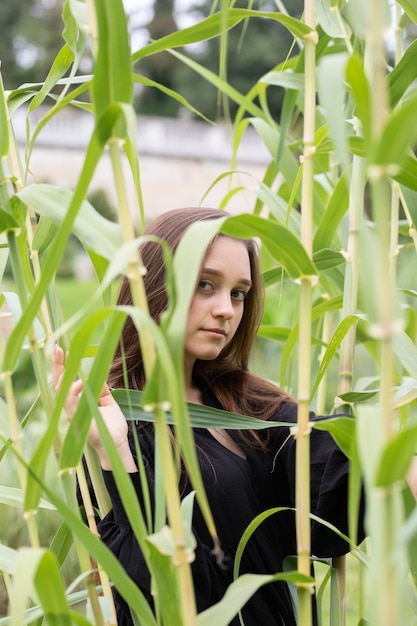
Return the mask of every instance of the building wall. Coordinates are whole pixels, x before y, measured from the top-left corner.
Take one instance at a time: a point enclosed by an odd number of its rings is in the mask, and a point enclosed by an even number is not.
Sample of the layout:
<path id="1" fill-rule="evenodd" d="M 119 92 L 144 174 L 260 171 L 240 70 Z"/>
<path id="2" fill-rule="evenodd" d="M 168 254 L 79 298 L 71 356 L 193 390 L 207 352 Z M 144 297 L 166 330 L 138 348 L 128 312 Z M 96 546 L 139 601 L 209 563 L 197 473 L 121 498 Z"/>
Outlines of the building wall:
<path id="1" fill-rule="evenodd" d="M 140 155 L 141 185 L 146 216 L 150 218 L 168 209 L 183 206 L 219 206 L 231 189 L 243 187 L 229 201 L 226 208 L 233 213 L 251 210 L 256 199 L 252 188 L 256 188 L 262 179 L 268 160 L 267 151 L 252 127 L 245 133 L 239 149 L 233 175 L 227 176 L 216 182 L 219 177 L 231 169 L 232 147 L 232 133 L 226 126 L 188 120 L 141 117 L 137 120 L 137 147 Z M 30 181 L 51 183 L 73 188 L 81 170 L 86 149 L 93 130 L 93 119 L 91 114 L 73 109 L 67 109 L 51 120 L 39 134 L 30 161 Z M 113 205 L 117 205 L 109 156 L 106 151 L 99 163 L 91 185 L 91 190 L 104 189 Z M 25 135 L 25 112 L 19 109 L 13 116 L 12 121 L 18 142 L 23 146 Z M 132 215 L 138 211 L 138 202 L 126 160 L 123 160 Z M 38 108 L 30 118 L 32 132 L 47 110 Z"/>

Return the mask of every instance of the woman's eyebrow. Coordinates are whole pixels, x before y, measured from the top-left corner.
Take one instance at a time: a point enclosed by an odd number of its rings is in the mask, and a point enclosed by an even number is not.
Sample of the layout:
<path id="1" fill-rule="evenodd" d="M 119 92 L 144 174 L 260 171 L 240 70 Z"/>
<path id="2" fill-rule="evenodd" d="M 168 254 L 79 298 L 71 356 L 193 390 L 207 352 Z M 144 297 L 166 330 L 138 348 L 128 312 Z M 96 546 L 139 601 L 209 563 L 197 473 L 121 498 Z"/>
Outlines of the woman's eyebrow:
<path id="1" fill-rule="evenodd" d="M 218 270 L 211 268 L 203 267 L 201 270 L 201 274 L 209 274 L 217 276 L 222 276 L 225 274 L 224 273 Z M 241 278 L 236 282 L 249 286 L 249 288 L 252 284 L 252 280 L 245 278 Z"/>

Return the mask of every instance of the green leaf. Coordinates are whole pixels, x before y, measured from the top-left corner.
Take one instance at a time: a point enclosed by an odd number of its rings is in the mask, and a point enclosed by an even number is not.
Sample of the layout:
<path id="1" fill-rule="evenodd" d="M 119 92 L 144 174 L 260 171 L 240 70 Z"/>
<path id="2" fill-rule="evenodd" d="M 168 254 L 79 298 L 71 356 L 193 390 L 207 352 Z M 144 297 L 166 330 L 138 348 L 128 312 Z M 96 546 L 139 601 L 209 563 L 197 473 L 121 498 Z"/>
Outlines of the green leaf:
<path id="1" fill-rule="evenodd" d="M 293 89 L 299 91 L 303 91 L 304 87 L 304 78 L 303 74 L 295 73 L 290 70 L 284 70 L 282 71 L 273 71 L 269 72 L 262 77 L 260 82 L 270 85 L 274 85 L 283 87 L 289 89 Z"/>
<path id="2" fill-rule="evenodd" d="M 330 54 L 323 57 L 320 61 L 318 69 L 318 90 L 321 103 L 325 110 L 329 129 L 334 142 L 336 153 L 341 164 L 348 172 L 348 157 L 346 136 L 345 113 L 346 88 L 345 85 L 345 69 L 348 58 L 347 54 L 343 53 L 341 54 Z"/>
<path id="3" fill-rule="evenodd" d="M 407 372 L 415 379 L 417 379 L 417 347 L 407 334 L 403 331 L 398 331 L 394 334 L 393 341 L 393 348 L 396 356 Z"/>
<path id="4" fill-rule="evenodd" d="M 10 487 L 3 485 L 0 488 L 0 502 L 5 505 L 9 507 L 21 507 L 23 503 L 24 499 L 22 489 L 18 488 Z M 55 510 L 54 506 L 46 500 L 42 498 L 39 503 L 39 508 L 44 509 L 51 510 Z"/>
<path id="5" fill-rule="evenodd" d="M 270 420 L 266 421 L 217 409 L 203 405 L 187 403 L 191 426 L 194 428 L 226 428 L 231 430 L 238 429 L 249 429 L 258 430 L 273 427 L 288 427 L 288 422 L 278 422 Z M 153 422 L 154 418 L 153 414 L 149 409 L 145 410 L 144 405 L 142 400 L 144 392 L 130 389 L 113 389 L 112 394 L 125 416 L 126 420 L 135 420 Z M 168 424 L 173 424 L 174 422 L 172 415 L 169 410 L 166 415 Z"/>
<path id="6" fill-rule="evenodd" d="M 17 294 L 13 292 L 8 292 L 4 291 L 3 295 L 8 306 L 8 308 L 12 316 L 14 325 L 18 324 L 23 315 L 21 304 L 20 300 Z M 40 343 L 44 342 L 45 338 L 45 331 L 43 327 L 38 318 L 33 319 L 33 330 L 35 334 L 36 340 Z M 28 350 L 30 346 L 28 338 L 26 338 L 21 347 Z"/>
<path id="7" fill-rule="evenodd" d="M 0 159 L 8 155 L 9 149 L 9 117 L 2 76 L 0 71 Z"/>
<path id="8" fill-rule="evenodd" d="M 115 349 L 119 340 L 121 331 L 126 317 L 122 312 L 115 311 L 107 326 L 100 344 L 89 375 L 88 386 L 91 394 L 97 399 L 99 396 L 108 373 Z M 77 409 L 72 419 L 63 444 L 60 462 L 61 468 L 65 469 L 75 467 L 81 457 L 83 448 L 86 442 L 91 419 L 91 409 L 90 411 L 87 395 L 83 393 L 78 404 Z"/>
<path id="9" fill-rule="evenodd" d="M 68 5 L 72 15 L 74 18 L 78 26 L 78 29 L 82 31 L 87 32 L 89 27 L 88 20 L 88 15 L 87 6 L 84 0 L 69 0 Z"/>
<path id="10" fill-rule="evenodd" d="M 379 390 L 372 390 L 368 391 L 352 391 L 337 395 L 342 401 L 350 404 L 354 404 L 354 403 L 367 401 L 379 393 Z"/>
<path id="11" fill-rule="evenodd" d="M 13 218 L 11 214 L 0 208 L 0 234 L 6 233 L 11 231 L 16 233 L 18 235 L 20 232 L 20 227 L 16 220 Z"/>
<path id="12" fill-rule="evenodd" d="M 414 229 L 417 229 L 417 190 L 413 190 L 402 185 L 401 189 L 402 201 L 407 209 L 412 221 L 412 225 Z"/>
<path id="13" fill-rule="evenodd" d="M 319 251 L 324 248 L 329 248 L 334 241 L 337 229 L 348 208 L 349 202 L 349 196 L 346 178 L 343 174 L 337 182 L 334 188 L 327 206 L 315 233 L 314 238 L 313 247 L 314 251 Z"/>
<path id="14" fill-rule="evenodd" d="M 45 551 L 40 560 L 34 578 L 34 582 L 40 602 L 44 610 L 46 620 L 48 624 L 59 626 L 72 626 L 71 616 L 65 595 L 65 591 L 56 557 L 49 551 Z"/>
<path id="15" fill-rule="evenodd" d="M 141 591 L 128 575 L 118 560 L 98 537 L 93 534 L 88 527 L 52 490 L 35 475 L 33 475 L 39 486 L 46 496 L 55 506 L 68 526 L 86 548 L 94 559 L 103 567 L 137 618 L 140 617 L 142 626 L 156 626 L 156 621 L 148 602 L 144 597 Z M 29 571 L 27 580 L 31 581 L 33 577 Z M 131 480 L 124 470 L 124 475 L 127 481 Z M 25 585 L 23 577 L 18 581 Z M 29 568 L 23 567 L 25 572 Z M 19 623 L 24 623 L 23 618 Z M 28 583 L 26 588 L 30 588 Z"/>
<path id="16" fill-rule="evenodd" d="M 326 249 L 322 249 L 319 251 L 314 253 L 313 257 L 313 261 L 316 267 L 319 272 L 332 268 L 345 263 L 346 260 L 344 255 L 340 252 L 334 250 Z"/>
<path id="17" fill-rule="evenodd" d="M 133 82 L 142 85 L 149 87 L 156 88 L 164 94 L 173 99 L 177 101 L 183 106 L 193 113 L 197 115 L 207 122 L 211 123 L 209 119 L 202 113 L 191 104 L 186 98 L 176 91 L 167 87 L 166 86 L 147 77 L 135 74 L 132 78 Z"/>
<path id="18" fill-rule="evenodd" d="M 294 584 L 312 584 L 314 579 L 297 572 L 287 572 L 271 575 L 243 574 L 229 586 L 222 600 L 215 605 L 204 611 L 197 616 L 197 626 L 213 626 L 213 624 L 220 626 L 226 626 L 250 598 L 262 585 L 278 581 L 283 581 Z"/>
<path id="19" fill-rule="evenodd" d="M 391 107 L 394 108 L 410 86 L 417 78 L 417 40 L 414 40 L 406 49 L 397 63 L 387 77 L 390 101 Z"/>
<path id="20" fill-rule="evenodd" d="M 365 146 L 369 145 L 371 137 L 372 120 L 371 91 L 370 85 L 364 69 L 362 60 L 355 54 L 350 56 L 346 65 L 346 79 L 351 89 L 356 106 L 355 111 L 355 115 L 361 120 L 361 133 L 363 136 Z"/>
<path id="21" fill-rule="evenodd" d="M 340 448 L 349 459 L 352 454 L 352 445 L 354 445 L 356 434 L 356 423 L 354 418 L 341 416 L 341 417 L 330 418 L 323 420 L 312 421 L 312 425 L 315 429 L 329 432 L 332 436 Z"/>
<path id="22" fill-rule="evenodd" d="M 14 575 L 15 571 L 16 563 L 18 556 L 17 550 L 11 548 L 5 545 L 0 544 L 0 571 L 8 573 L 10 575 Z"/>
<path id="23" fill-rule="evenodd" d="M 387 166 L 404 166 L 404 159 L 409 149 L 413 144 L 417 134 L 416 108 L 417 106 L 417 94 L 402 104 L 400 108 L 391 113 L 385 125 L 380 142 L 375 146 L 370 157 L 375 164 Z"/>
<path id="24" fill-rule="evenodd" d="M 279 341 L 285 341 L 288 337 L 290 330 L 289 328 L 266 325 L 261 325 L 258 331 L 258 336 L 267 338 Z"/>
<path id="25" fill-rule="evenodd" d="M 293 192 L 295 198 L 300 202 L 301 200 L 301 188 L 299 184 L 301 182 L 300 173 L 300 166 L 295 157 L 288 146 L 285 141 L 281 144 L 283 140 L 279 127 L 264 118 L 262 113 L 254 117 L 248 118 L 248 122 L 252 125 L 264 143 L 272 158 L 276 160 L 279 154 L 279 169 L 285 180 L 288 186 Z M 324 206 L 323 201 L 319 193 L 317 185 L 314 185 L 314 203 L 316 211 L 320 216 L 324 211 Z"/>
<path id="26" fill-rule="evenodd" d="M 372 31 L 373 17 L 373 6 L 369 3 L 365 3 L 361 0 L 351 0 L 345 7 L 346 17 L 353 31 L 360 37 L 365 38 Z M 384 27 L 384 30 L 388 30 L 390 26 L 391 15 L 388 0 L 380 0 L 378 10 L 381 14 L 380 18 L 381 28 Z"/>
<path id="27" fill-rule="evenodd" d="M 392 178 L 400 184 L 412 190 L 417 191 L 417 160 L 414 156 L 408 155 L 404 155 L 402 166 L 399 172 L 392 174 Z"/>
<path id="28" fill-rule="evenodd" d="M 247 214 L 243 214 L 228 219 L 222 227 L 221 232 L 233 236 L 242 238 L 259 237 L 268 250 L 272 257 L 282 265 L 293 280 L 298 280 L 304 277 L 317 275 L 317 271 L 313 263 L 298 238 L 296 237 L 286 228 L 269 219 Z"/>
<path id="29" fill-rule="evenodd" d="M 85 2 L 78 0 L 69 0 L 64 3 L 62 15 L 64 23 L 63 37 L 73 52 L 75 58 L 78 62 L 78 57 L 82 52 L 84 48 L 88 31 L 88 23 L 87 6 Z"/>
<path id="30" fill-rule="evenodd" d="M 228 30 L 248 18 L 265 18 L 279 22 L 297 37 L 304 39 L 309 34 L 314 31 L 301 21 L 279 12 L 265 12 L 242 9 L 228 9 L 225 16 L 223 12 L 216 12 L 207 18 L 190 27 L 186 28 L 164 37 L 143 47 L 132 55 L 132 61 L 136 62 L 145 57 L 165 50 L 184 46 L 202 41 L 206 41 Z"/>
<path id="31" fill-rule="evenodd" d="M 176 578 L 176 569 L 172 560 L 172 550 L 175 551 L 174 539 L 168 526 L 164 526 L 159 533 L 152 535 L 148 537 L 150 554 L 150 558 L 155 572 L 155 577 L 156 587 L 158 591 L 158 606 L 159 606 L 163 623 L 181 626 L 182 621 L 181 598 Z"/>
<path id="32" fill-rule="evenodd" d="M 65 370 L 60 389 L 57 395 L 56 401 L 49 417 L 48 426 L 33 454 L 30 463 L 31 467 L 37 479 L 29 475 L 27 488 L 25 494 L 24 511 L 36 510 L 40 496 L 36 481 L 43 477 L 49 452 L 56 436 L 60 418 L 66 396 L 70 386 L 78 372 L 81 360 L 85 355 L 85 351 L 91 334 L 96 327 L 114 315 L 114 307 L 104 308 L 84 317 L 83 324 L 76 334 L 71 344 L 71 348 L 65 366 Z M 79 440 L 83 435 L 84 429 L 72 441 L 73 448 L 71 453 L 81 458 L 82 453 L 82 447 L 80 447 Z M 88 428 L 91 418 L 90 410 L 85 417 L 83 426 Z M 105 374 L 101 375 L 101 386 L 104 382 Z M 82 404 L 85 410 L 85 399 Z M 97 368 L 100 373 L 99 366 L 97 362 Z M 113 325 L 111 323 L 109 333 Z M 61 464 L 63 458 L 61 454 Z"/>
<path id="33" fill-rule="evenodd" d="M 273 216 L 277 222 L 285 226 L 295 235 L 299 238 L 301 231 L 301 225 L 300 214 L 296 211 L 289 211 L 289 205 L 284 199 L 277 194 L 273 187 L 262 182 L 254 191 L 257 197 L 269 208 L 271 217 Z"/>
<path id="34" fill-rule="evenodd" d="M 404 481 L 410 467 L 411 461 L 417 450 L 417 424 L 406 428 L 394 436 L 385 447 L 376 470 L 375 483 L 376 487 L 388 487 L 398 481 Z"/>
<path id="35" fill-rule="evenodd" d="M 14 624 L 25 624 L 24 618 L 28 600 L 38 602 L 34 585 L 34 578 L 40 561 L 45 552 L 45 548 L 28 548 L 24 547 L 19 549 L 15 563 L 14 574 L 14 580 L 9 599 L 10 612 L 13 616 Z"/>
<path id="36" fill-rule="evenodd" d="M 73 544 L 73 538 L 72 531 L 64 521 L 62 521 L 54 535 L 50 544 L 50 549 L 57 559 L 60 565 L 63 564 L 70 551 Z"/>
<path id="37" fill-rule="evenodd" d="M 118 105 L 111 105 L 97 124 L 87 149 L 85 159 L 72 200 L 62 223 L 55 238 L 48 251 L 40 280 L 31 296 L 30 301 L 22 316 L 10 336 L 5 349 L 3 365 L 3 371 L 13 371 L 15 367 L 25 335 L 40 307 L 44 296 L 47 290 L 64 253 L 65 245 L 71 232 L 78 210 L 85 197 L 96 166 L 107 141 L 111 137 L 113 128 L 120 116 L 124 114 L 123 108 Z"/>
<path id="38" fill-rule="evenodd" d="M 29 106 L 29 112 L 33 111 L 38 107 L 39 107 L 56 84 L 59 79 L 63 77 L 71 65 L 74 59 L 73 53 L 69 46 L 66 43 L 61 49 L 56 57 L 44 83 L 43 83 L 40 91 L 32 100 Z"/>
<path id="39" fill-rule="evenodd" d="M 311 390 L 311 398 L 314 396 L 325 372 L 331 363 L 342 341 L 352 326 L 357 323 L 360 318 L 358 315 L 349 315 L 342 320 L 335 331 L 329 343 L 321 360 L 319 370 Z"/>
<path id="40" fill-rule="evenodd" d="M 109 2 L 105 0 L 95 0 L 95 4 L 98 33 L 98 51 L 95 66 L 92 90 L 96 117 L 98 120 L 106 110 L 108 106 L 114 103 L 122 103 L 131 104 L 132 92 L 130 48 L 126 14 L 121 0 L 113 0 Z"/>
<path id="41" fill-rule="evenodd" d="M 72 228 L 73 232 L 85 247 L 110 260 L 114 257 L 117 250 L 122 244 L 122 238 L 121 229 L 119 225 L 101 216 L 88 201 L 84 200 L 81 204 Z M 46 217 L 57 226 L 62 224 L 74 197 L 74 193 L 69 189 L 50 184 L 33 184 L 25 187 L 18 192 L 18 197 L 28 206 L 39 215 Z"/>
<path id="42" fill-rule="evenodd" d="M 415 23 L 417 23 L 417 7 L 415 1 L 416 0 L 397 0 L 398 4 L 403 7 L 404 11 L 407 13 L 411 20 Z"/>
<path id="43" fill-rule="evenodd" d="M 32 244 L 33 249 L 38 251 L 39 255 L 40 254 L 44 253 L 52 242 L 57 232 L 57 228 L 50 219 L 41 216 L 37 224 L 34 234 Z"/>
<path id="44" fill-rule="evenodd" d="M 321 27 L 327 35 L 333 38 L 344 38 L 351 35 L 351 30 L 347 22 L 343 19 L 338 6 L 338 0 L 319 0 L 317 3 L 317 16 Z M 333 10 L 333 7 L 336 7 L 337 11 Z"/>

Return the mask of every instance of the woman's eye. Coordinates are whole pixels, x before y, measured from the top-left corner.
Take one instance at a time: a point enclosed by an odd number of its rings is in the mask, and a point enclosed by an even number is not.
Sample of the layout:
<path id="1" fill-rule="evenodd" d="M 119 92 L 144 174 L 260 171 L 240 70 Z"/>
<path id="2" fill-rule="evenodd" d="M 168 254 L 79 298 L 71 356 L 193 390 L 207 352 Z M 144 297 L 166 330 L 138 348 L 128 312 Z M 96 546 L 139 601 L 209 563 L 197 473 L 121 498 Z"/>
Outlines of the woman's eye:
<path id="1" fill-rule="evenodd" d="M 239 301 L 243 301 L 246 297 L 247 296 L 247 292 L 243 289 L 233 289 L 231 293 L 232 298 Z"/>
<path id="2" fill-rule="evenodd" d="M 213 287 L 211 282 L 207 280 L 201 279 L 200 278 L 198 285 L 198 287 L 200 290 L 207 291 L 211 290 Z"/>

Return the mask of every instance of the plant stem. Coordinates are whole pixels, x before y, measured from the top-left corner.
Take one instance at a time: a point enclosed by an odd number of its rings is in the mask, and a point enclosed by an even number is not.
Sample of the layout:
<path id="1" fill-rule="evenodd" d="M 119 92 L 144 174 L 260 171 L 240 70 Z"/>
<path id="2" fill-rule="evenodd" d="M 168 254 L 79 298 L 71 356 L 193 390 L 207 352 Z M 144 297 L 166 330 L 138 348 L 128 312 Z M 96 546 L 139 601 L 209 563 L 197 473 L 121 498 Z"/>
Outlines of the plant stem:
<path id="1" fill-rule="evenodd" d="M 343 319 L 357 312 L 357 304 L 359 269 L 359 236 L 363 219 L 365 179 L 366 175 L 366 159 L 354 155 L 352 163 L 352 171 L 350 187 L 348 219 L 349 219 L 348 236 L 342 314 Z M 355 344 L 356 328 L 352 327 L 342 342 L 340 349 L 338 395 L 351 391 L 352 387 L 353 363 Z"/>
<path id="2" fill-rule="evenodd" d="M 311 331 L 312 309 L 312 277 L 305 276 L 301 278 L 300 293 L 300 323 L 299 342 L 300 340 L 298 379 L 298 408 L 296 460 L 296 515 L 298 571 L 310 576 L 310 557 L 311 547 L 310 524 L 310 436 L 309 411 L 311 371 Z M 303 141 L 304 145 L 301 208 L 301 240 L 308 254 L 312 255 L 314 164 L 315 107 L 316 105 L 315 58 L 316 34 L 315 30 L 305 41 L 305 66 L 304 71 L 305 81 L 304 116 Z M 311 588 L 307 586 L 299 586 L 299 623 L 305 626 L 310 626 L 312 617 L 311 602 Z M 305 0 L 304 11 L 306 24 L 315 29 L 315 7 L 314 0 Z"/>
<path id="3" fill-rule="evenodd" d="M 174 536 L 175 546 L 174 564 L 178 567 L 180 594 L 182 605 L 182 615 L 184 626 L 193 626 L 196 622 L 196 609 L 191 571 L 187 554 L 185 537 L 180 508 L 181 499 L 179 494 L 175 468 L 172 456 L 172 449 L 166 424 L 164 411 L 159 407 L 155 407 L 155 430 L 157 439 L 160 443 L 161 457 L 163 461 L 163 469 L 165 489 L 167 496 L 168 518 Z M 135 235 L 128 203 L 119 147 L 117 140 L 111 142 L 109 146 L 118 201 L 119 216 L 124 242 L 132 241 Z M 129 263 L 128 277 L 131 287 L 133 304 L 148 313 L 148 305 L 142 277 L 139 252 L 136 252 Z M 141 341 L 145 373 L 149 377 L 155 358 L 154 347 L 151 335 L 144 332 Z"/>
<path id="4" fill-rule="evenodd" d="M 114 177 L 118 204 L 118 213 L 124 242 L 131 241 L 135 236 L 132 220 L 129 208 L 119 146 L 117 140 L 111 142 L 109 147 Z M 142 277 L 142 268 L 139 255 L 139 250 L 129 262 L 128 276 L 131 287 L 133 304 L 148 314 L 148 304 Z M 153 342 L 149 333 L 144 332 L 141 338 L 142 350 L 145 371 L 149 374 L 152 368 L 155 356 Z"/>
<path id="5" fill-rule="evenodd" d="M 196 609 L 193 582 L 186 548 L 186 544 L 180 506 L 180 496 L 178 490 L 177 474 L 173 460 L 171 443 L 164 410 L 159 406 L 154 407 L 156 437 L 158 442 L 162 461 L 162 467 L 167 504 L 168 516 L 174 539 L 175 551 L 173 560 L 179 575 L 180 596 L 182 603 L 182 612 L 183 626 L 195 626 L 196 622 Z"/>
<path id="6" fill-rule="evenodd" d="M 317 391 L 316 412 L 319 415 L 324 415 L 326 411 L 327 377 L 327 370 L 321 381 Z M 326 312 L 324 315 L 322 335 L 322 340 L 323 348 L 322 348 L 319 360 L 322 361 L 326 348 L 331 338 L 332 325 L 333 317 L 331 312 Z M 323 293 L 323 298 L 328 299 L 328 295 Z"/>
<path id="7" fill-rule="evenodd" d="M 395 432 L 395 421 L 392 394 L 394 366 L 393 355 L 393 336 L 395 332 L 394 301 L 395 278 L 391 272 L 390 255 L 392 244 L 390 229 L 391 199 L 390 185 L 385 172 L 370 162 L 370 176 L 373 216 L 375 223 L 377 239 L 376 286 L 377 311 L 376 316 L 376 334 L 380 347 L 380 402 L 382 423 L 380 455 Z M 400 514 L 397 509 L 396 486 L 392 485 L 384 490 L 374 489 L 375 513 L 379 512 L 379 530 L 375 528 L 373 546 L 373 562 L 370 567 L 371 585 L 378 584 L 379 592 L 374 601 L 373 614 L 382 626 L 387 626 L 398 622 L 402 603 L 402 594 L 398 580 L 403 563 L 402 558 L 393 558 Z M 372 114 L 373 125 L 372 139 L 374 146 L 378 145 L 388 113 L 388 102 L 385 70 L 384 31 L 381 4 L 378 0 L 371 0 L 371 25 L 368 40 L 369 60 L 370 64 L 369 69 L 373 89 Z"/>
<path id="8" fill-rule="evenodd" d="M 91 607 L 94 617 L 94 624 L 97 626 L 105 626 L 103 615 L 97 595 L 95 585 L 93 574 L 91 573 L 86 577 L 85 582 L 89 599 L 91 603 Z M 65 496 L 68 505 L 74 510 L 79 509 L 75 498 L 75 493 L 74 482 L 69 473 L 66 472 L 62 474 L 62 483 Z M 74 542 L 80 566 L 81 572 L 89 572 L 91 569 L 91 562 L 89 553 L 78 538 L 76 534 L 74 534 Z"/>
<path id="9" fill-rule="evenodd" d="M 365 177 L 366 173 L 366 161 L 363 157 L 353 156 L 348 215 L 349 223 L 345 274 L 342 315 L 343 319 L 357 311 L 358 282 L 359 276 L 359 235 L 363 218 Z M 338 387 L 338 396 L 350 392 L 352 388 L 356 327 L 352 327 L 343 340 L 340 347 Z M 343 555 L 332 562 L 337 574 L 339 598 L 339 625 L 344 626 L 346 620 L 345 607 L 346 560 Z"/>
<path id="10" fill-rule="evenodd" d="M 81 462 L 77 468 L 77 474 L 80 491 L 84 505 L 88 524 L 91 531 L 96 537 L 99 537 L 95 516 L 91 500 L 90 493 L 83 465 Z M 103 594 L 108 600 L 111 611 L 111 624 L 117 624 L 116 612 L 115 610 L 114 601 L 109 579 L 106 572 L 98 564 L 98 571 L 103 590 Z"/>

